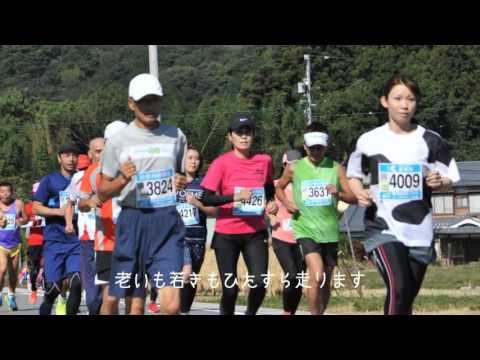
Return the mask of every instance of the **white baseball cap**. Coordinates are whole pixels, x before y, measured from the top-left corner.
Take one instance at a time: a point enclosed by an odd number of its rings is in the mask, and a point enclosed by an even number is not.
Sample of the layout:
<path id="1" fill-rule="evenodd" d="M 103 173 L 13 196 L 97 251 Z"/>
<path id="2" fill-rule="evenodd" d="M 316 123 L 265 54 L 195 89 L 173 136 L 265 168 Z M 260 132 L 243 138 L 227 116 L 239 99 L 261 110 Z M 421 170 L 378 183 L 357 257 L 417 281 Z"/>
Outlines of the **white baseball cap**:
<path id="1" fill-rule="evenodd" d="M 313 133 L 308 133 L 304 135 L 304 139 L 306 147 L 310 147 L 318 145 L 326 147 L 328 146 L 328 140 L 329 138 L 327 134 L 320 132 L 311 132 Z"/>
<path id="2" fill-rule="evenodd" d="M 122 130 L 126 128 L 128 126 L 125 122 L 119 121 L 114 121 L 106 126 L 104 136 L 105 140 L 107 140 L 111 138 Z"/>
<path id="3" fill-rule="evenodd" d="M 160 97 L 164 95 L 162 86 L 158 79 L 154 76 L 150 74 L 141 74 L 132 79 L 130 83 L 129 90 L 129 97 L 133 98 L 134 101 L 138 101 L 145 97 L 149 95 L 156 95 Z"/>

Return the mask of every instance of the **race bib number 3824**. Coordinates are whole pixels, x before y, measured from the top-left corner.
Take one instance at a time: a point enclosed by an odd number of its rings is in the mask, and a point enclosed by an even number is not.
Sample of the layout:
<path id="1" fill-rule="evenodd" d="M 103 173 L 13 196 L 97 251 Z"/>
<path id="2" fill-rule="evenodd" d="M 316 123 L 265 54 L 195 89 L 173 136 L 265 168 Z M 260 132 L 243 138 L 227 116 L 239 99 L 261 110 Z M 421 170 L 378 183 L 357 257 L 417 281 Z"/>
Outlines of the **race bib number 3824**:
<path id="1" fill-rule="evenodd" d="M 423 189 L 422 166 L 419 164 L 393 164 L 381 163 L 379 166 L 379 194 L 381 200 L 407 200 L 411 201 L 420 200 L 423 198 Z"/>
<path id="2" fill-rule="evenodd" d="M 153 208 L 160 208 L 172 206 L 175 206 L 176 202 L 176 193 L 174 181 L 174 173 L 173 169 L 169 169 L 165 170 L 152 172 L 140 173 L 135 176 L 136 186 L 137 206 L 144 209 Z"/>

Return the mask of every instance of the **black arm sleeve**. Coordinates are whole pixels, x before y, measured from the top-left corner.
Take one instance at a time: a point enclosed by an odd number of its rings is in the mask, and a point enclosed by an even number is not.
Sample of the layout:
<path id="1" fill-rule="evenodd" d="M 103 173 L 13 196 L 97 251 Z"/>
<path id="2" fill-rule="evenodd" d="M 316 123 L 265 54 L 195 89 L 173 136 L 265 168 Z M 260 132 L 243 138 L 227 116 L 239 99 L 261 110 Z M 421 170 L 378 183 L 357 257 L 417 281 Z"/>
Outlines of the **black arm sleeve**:
<path id="1" fill-rule="evenodd" d="M 224 196 L 216 195 L 213 191 L 207 190 L 205 190 L 203 198 L 201 201 L 202 202 L 204 206 L 213 207 L 217 207 L 222 206 L 226 204 L 231 203 L 234 201 L 234 195 Z"/>
<path id="2" fill-rule="evenodd" d="M 274 200 L 275 196 L 275 188 L 274 183 L 268 183 L 266 184 L 265 185 L 265 193 L 267 201 L 271 201 Z"/>

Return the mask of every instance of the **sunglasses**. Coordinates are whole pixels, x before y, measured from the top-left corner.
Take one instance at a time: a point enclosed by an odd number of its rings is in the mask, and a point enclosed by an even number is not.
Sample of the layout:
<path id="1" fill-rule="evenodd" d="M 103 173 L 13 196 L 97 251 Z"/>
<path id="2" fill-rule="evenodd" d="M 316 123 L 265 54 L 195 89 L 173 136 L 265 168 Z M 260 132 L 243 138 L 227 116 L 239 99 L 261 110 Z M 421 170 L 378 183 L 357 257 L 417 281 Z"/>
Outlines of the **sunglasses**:
<path id="1" fill-rule="evenodd" d="M 325 147 L 321 145 L 315 145 L 307 148 L 311 151 L 321 151 L 325 149 Z"/>

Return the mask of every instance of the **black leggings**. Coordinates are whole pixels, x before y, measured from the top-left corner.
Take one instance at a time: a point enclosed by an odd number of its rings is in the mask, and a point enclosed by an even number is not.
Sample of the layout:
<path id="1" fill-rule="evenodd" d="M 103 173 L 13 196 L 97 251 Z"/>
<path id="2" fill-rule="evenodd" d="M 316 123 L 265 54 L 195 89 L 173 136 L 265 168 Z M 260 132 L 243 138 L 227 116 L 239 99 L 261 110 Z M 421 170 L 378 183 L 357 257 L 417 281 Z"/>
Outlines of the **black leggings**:
<path id="1" fill-rule="evenodd" d="M 237 299 L 239 287 L 238 288 L 237 268 L 240 252 L 244 259 L 250 276 L 253 276 L 249 282 L 249 288 L 250 286 L 246 315 L 255 315 L 260 307 L 266 295 L 266 282 L 262 275 L 266 275 L 268 271 L 268 235 L 266 231 L 262 231 L 255 234 L 239 235 L 226 235 L 216 233 L 213 242 L 212 247 L 214 248 L 218 267 L 222 284 L 222 296 L 220 308 L 221 315 L 235 315 L 235 304 Z"/>
<path id="2" fill-rule="evenodd" d="M 74 273 L 69 275 L 68 274 L 69 290 L 69 296 L 67 300 L 67 315 L 77 315 L 81 302 L 82 289 L 81 282 L 80 273 Z M 47 283 L 45 286 L 45 291 L 44 300 L 40 307 L 39 314 L 42 315 L 50 315 L 52 310 L 53 305 L 57 297 L 61 294 L 63 285 L 63 281 L 59 281 L 54 283 Z"/>
<path id="3" fill-rule="evenodd" d="M 284 311 L 292 315 L 296 313 L 297 309 L 302 297 L 302 289 L 299 277 L 297 275 L 307 270 L 298 244 L 292 244 L 273 238 L 273 249 L 281 266 L 284 273 L 283 282 L 284 282 L 283 293 L 283 299 Z"/>
<path id="4" fill-rule="evenodd" d="M 372 253 L 372 257 L 387 287 L 387 293 L 384 310 L 385 315 L 412 315 L 413 304 L 420 290 L 428 265 L 416 261 L 409 256 L 409 248 L 398 242 L 385 244 L 375 249 Z"/>
<path id="5" fill-rule="evenodd" d="M 186 240 L 186 251 L 189 251 L 191 262 L 192 270 L 192 274 L 200 274 L 201 268 L 202 267 L 205 255 L 205 241 L 192 241 Z M 181 290 L 181 313 L 185 314 L 190 312 L 196 293 L 198 284 L 192 285 L 191 282 L 186 282 Z"/>
<path id="6" fill-rule="evenodd" d="M 43 246 L 29 246 L 27 251 L 28 255 L 28 267 L 30 272 L 31 290 L 33 291 L 37 291 L 37 287 L 36 284 L 38 275 L 41 267 L 41 263 L 43 248 Z"/>

